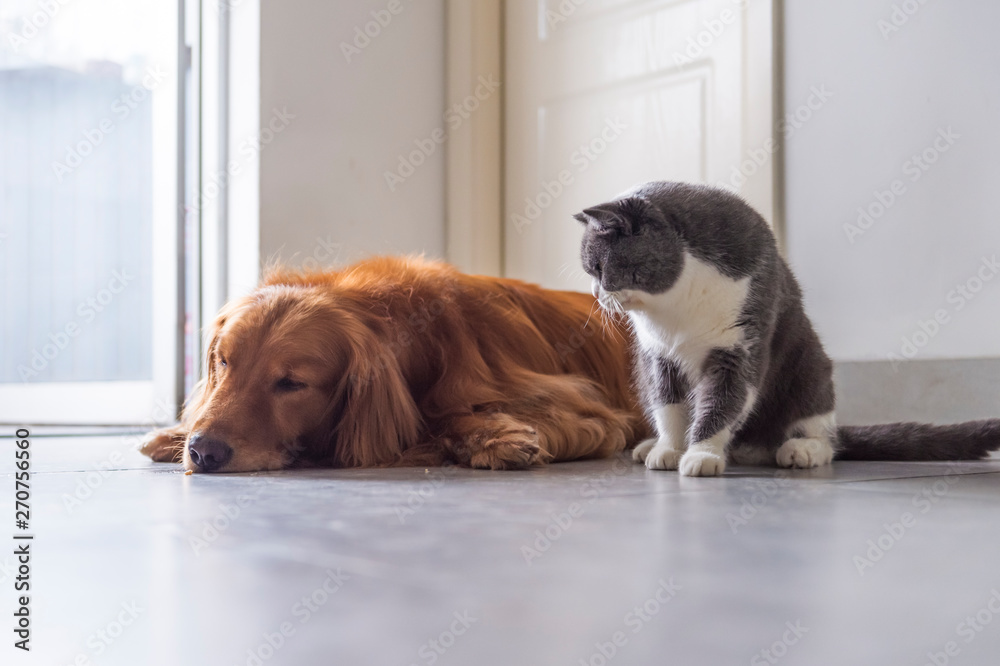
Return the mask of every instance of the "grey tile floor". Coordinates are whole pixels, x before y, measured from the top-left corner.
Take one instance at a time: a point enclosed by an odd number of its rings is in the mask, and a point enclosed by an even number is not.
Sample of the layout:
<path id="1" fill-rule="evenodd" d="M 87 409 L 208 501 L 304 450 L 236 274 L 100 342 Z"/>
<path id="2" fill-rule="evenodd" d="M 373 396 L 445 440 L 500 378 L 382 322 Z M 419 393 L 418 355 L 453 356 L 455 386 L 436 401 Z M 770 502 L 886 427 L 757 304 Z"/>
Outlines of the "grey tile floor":
<path id="1" fill-rule="evenodd" d="M 288 665 L 680 664 L 1000 664 L 1000 550 L 1000 459 L 958 465 L 841 463 L 822 470 L 791 472 L 736 467 L 719 479 L 688 479 L 615 460 L 562 464 L 516 474 L 451 469 L 339 470 L 186 477 L 176 466 L 151 464 L 132 450 L 133 436 L 37 438 L 33 439 L 33 652 L 14 651 L 9 628 L 14 596 L 12 547 L 0 547 L 0 583 L 5 641 L 2 664 Z M 0 517 L 13 522 L 13 447 L 9 436 L 0 448 Z"/>

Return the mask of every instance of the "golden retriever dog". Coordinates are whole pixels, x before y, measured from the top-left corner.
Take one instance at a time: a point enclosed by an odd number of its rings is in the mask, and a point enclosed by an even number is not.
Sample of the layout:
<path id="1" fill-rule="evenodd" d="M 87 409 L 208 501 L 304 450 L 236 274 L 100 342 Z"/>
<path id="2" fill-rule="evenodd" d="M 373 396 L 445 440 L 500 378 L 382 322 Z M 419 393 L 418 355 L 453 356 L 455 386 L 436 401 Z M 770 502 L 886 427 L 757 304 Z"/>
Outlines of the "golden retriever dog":
<path id="1" fill-rule="evenodd" d="M 207 339 L 206 373 L 185 405 L 180 425 L 150 433 L 140 450 L 155 460 L 180 462 L 194 472 L 230 472 L 305 467 L 359 467 L 456 464 L 483 469 L 520 469 L 539 463 L 606 457 L 633 445 L 649 433 L 630 382 L 631 355 L 627 331 L 614 321 L 603 322 L 592 295 L 548 290 L 516 280 L 465 275 L 447 265 L 416 258 L 379 257 L 330 273 L 272 270 L 255 291 L 226 305 L 212 324 Z"/>

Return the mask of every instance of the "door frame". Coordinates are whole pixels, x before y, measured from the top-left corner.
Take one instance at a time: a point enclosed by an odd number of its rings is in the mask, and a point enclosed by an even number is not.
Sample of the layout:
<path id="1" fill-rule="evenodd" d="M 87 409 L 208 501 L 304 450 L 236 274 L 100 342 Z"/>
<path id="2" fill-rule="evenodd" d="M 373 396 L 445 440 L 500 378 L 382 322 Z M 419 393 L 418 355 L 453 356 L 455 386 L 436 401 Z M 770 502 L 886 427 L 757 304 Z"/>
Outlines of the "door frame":
<path id="1" fill-rule="evenodd" d="M 445 186 L 446 194 L 445 216 L 446 258 L 464 272 L 500 276 L 503 271 L 503 254 L 504 82 L 504 0 L 445 0 L 446 28 L 446 110 L 474 95 L 481 76 L 495 76 L 500 82 L 500 88 L 484 100 L 477 100 L 476 110 L 455 127 L 448 125 Z"/>
<path id="2" fill-rule="evenodd" d="M 446 26 L 446 107 L 462 101 L 475 89 L 479 75 L 495 73 L 501 82 L 500 93 L 488 99 L 455 130 L 449 128 L 446 173 L 446 257 L 462 271 L 493 275 L 504 275 L 504 240 L 506 212 L 504 208 L 505 97 L 504 90 L 505 0 L 445 0 Z M 776 148 L 750 198 L 771 225 L 782 247 L 785 227 L 784 212 L 784 144 L 778 127 L 783 108 L 783 0 L 748 0 L 745 5 L 745 56 L 748 99 L 743 154 L 772 140 Z"/>

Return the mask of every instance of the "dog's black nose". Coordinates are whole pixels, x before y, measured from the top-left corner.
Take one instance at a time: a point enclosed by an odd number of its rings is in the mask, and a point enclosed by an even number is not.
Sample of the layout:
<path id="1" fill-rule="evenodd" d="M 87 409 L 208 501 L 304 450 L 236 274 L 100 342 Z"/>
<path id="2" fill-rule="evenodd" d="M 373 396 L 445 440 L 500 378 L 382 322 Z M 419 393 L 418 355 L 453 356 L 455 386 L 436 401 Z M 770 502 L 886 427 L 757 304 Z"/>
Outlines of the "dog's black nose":
<path id="1" fill-rule="evenodd" d="M 210 472 L 220 469 L 231 459 L 233 451 L 230 446 L 223 441 L 196 434 L 192 436 L 188 443 L 189 456 L 199 471 Z"/>

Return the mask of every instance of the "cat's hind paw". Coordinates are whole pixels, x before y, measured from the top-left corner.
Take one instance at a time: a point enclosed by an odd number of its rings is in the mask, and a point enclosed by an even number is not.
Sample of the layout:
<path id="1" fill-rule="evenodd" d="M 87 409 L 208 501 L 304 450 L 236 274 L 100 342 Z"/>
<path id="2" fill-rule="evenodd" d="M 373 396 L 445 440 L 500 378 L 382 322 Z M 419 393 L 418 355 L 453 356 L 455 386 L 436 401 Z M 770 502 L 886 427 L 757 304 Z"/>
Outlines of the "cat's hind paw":
<path id="1" fill-rule="evenodd" d="M 688 476 L 717 476 L 722 474 L 725 470 L 726 462 L 723 457 L 706 451 L 690 450 L 681 457 L 679 468 L 681 475 Z"/>
<path id="2" fill-rule="evenodd" d="M 779 467 L 788 468 L 812 468 L 832 463 L 833 450 L 828 441 L 824 439 L 814 438 L 793 438 L 785 442 L 778 450 L 776 454 L 776 461 Z"/>

